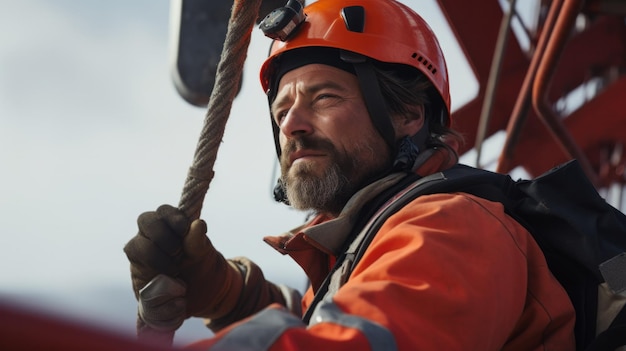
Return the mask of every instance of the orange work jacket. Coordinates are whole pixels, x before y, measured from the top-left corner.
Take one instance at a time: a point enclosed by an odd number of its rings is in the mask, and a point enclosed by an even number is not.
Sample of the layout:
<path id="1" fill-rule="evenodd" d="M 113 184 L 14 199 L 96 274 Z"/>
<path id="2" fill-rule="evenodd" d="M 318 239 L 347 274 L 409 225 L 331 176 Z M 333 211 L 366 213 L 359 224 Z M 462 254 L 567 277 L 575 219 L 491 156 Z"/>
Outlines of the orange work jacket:
<path id="1" fill-rule="evenodd" d="M 386 220 L 345 283 L 316 306 L 308 324 L 278 304 L 273 304 L 259 312 L 218 332 L 214 338 L 190 345 L 189 349 L 216 350 L 467 350 L 574 350 L 574 310 L 564 290 L 550 272 L 540 249 L 527 231 L 504 212 L 502 205 L 464 193 L 421 195 Z M 397 180 L 390 176 L 359 192 L 337 219 L 318 217 L 303 227 L 283 236 L 265 239 L 280 251 L 289 255 L 301 265 L 311 280 L 311 286 L 303 298 L 303 311 L 307 309 L 314 295 L 345 246 L 357 210 L 375 194 Z"/>

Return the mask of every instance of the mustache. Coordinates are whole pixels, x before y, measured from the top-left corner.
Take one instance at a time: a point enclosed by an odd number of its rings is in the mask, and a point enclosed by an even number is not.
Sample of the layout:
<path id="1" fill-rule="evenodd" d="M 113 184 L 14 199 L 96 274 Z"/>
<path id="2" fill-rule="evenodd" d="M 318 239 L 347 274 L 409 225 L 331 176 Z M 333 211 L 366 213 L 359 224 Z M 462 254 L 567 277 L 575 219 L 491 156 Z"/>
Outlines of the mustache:
<path id="1" fill-rule="evenodd" d="M 281 163 L 288 162 L 291 154 L 299 150 L 306 149 L 325 151 L 328 153 L 335 153 L 336 151 L 334 144 L 327 139 L 320 138 L 309 136 L 302 136 L 302 137 L 291 139 L 284 145 L 282 152 L 281 159 Z"/>

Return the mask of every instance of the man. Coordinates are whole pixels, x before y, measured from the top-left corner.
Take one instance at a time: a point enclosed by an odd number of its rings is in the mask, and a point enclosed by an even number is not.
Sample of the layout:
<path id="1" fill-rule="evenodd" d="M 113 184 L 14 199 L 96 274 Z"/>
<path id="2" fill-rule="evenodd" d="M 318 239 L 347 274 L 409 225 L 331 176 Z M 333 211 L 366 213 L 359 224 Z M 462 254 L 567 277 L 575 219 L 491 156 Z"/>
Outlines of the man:
<path id="1" fill-rule="evenodd" d="M 390 0 L 320 0 L 303 9 L 306 16 L 296 29 L 273 43 L 271 53 L 261 69 L 261 82 L 268 95 L 282 176 L 277 190 L 278 198 L 296 208 L 316 212 L 314 219 L 282 236 L 264 239 L 281 253 L 290 255 L 306 272 L 312 284 L 300 304 L 297 291 L 266 282 L 258 266 L 244 258 L 225 260 L 206 239 L 206 225 L 200 219 L 190 224 L 182 213 L 169 205 L 139 216 L 139 234 L 126 245 L 136 293 L 161 272 L 185 282 L 188 294 L 168 302 L 166 317 L 156 318 L 148 311 L 140 312 L 145 323 L 158 327 L 164 320 L 179 323 L 188 316 L 204 317 L 216 336 L 189 346 L 194 349 L 239 350 L 573 350 L 574 311 L 565 292 L 548 270 L 542 252 L 525 229 L 502 211 L 501 205 L 464 193 L 438 194 L 419 197 L 386 218 L 380 214 L 414 179 L 452 167 L 457 161 L 455 147 L 461 139 L 451 130 L 449 90 L 446 65 L 438 42 L 427 24 L 412 9 Z M 366 234 L 375 219 L 383 223 L 368 240 Z"/>

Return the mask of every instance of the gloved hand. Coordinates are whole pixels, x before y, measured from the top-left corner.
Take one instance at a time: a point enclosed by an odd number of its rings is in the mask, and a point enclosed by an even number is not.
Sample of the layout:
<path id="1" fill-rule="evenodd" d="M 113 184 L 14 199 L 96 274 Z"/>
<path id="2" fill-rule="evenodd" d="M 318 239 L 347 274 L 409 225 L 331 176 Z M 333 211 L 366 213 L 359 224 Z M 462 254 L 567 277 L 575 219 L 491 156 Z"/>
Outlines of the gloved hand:
<path id="1" fill-rule="evenodd" d="M 197 220 L 192 222 L 177 208 L 164 204 L 155 211 L 142 213 L 137 220 L 139 233 L 127 243 L 124 250 L 131 264 L 131 276 L 133 288 L 136 296 L 140 301 L 140 316 L 148 325 L 157 327 L 164 323 L 179 323 L 174 329 L 186 318 L 193 316 L 212 318 L 219 318 L 227 314 L 235 305 L 241 293 L 243 285 L 243 276 L 236 264 L 226 260 L 213 246 L 206 235 L 207 228 L 205 221 Z M 156 279 L 161 283 L 146 287 L 159 273 L 182 282 L 185 289 L 179 289 L 168 280 L 164 285 L 162 279 Z M 141 301 L 147 298 L 151 301 Z"/>

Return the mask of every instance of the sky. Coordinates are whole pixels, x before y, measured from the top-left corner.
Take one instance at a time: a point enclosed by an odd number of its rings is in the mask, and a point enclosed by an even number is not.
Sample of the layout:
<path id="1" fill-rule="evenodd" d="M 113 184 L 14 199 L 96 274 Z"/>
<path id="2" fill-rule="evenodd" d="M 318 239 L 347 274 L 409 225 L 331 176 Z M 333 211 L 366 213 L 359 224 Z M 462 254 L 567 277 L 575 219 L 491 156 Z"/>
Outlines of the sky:
<path id="1" fill-rule="evenodd" d="M 164 0 L 0 0 L 0 197 L 0 302 L 129 334 L 134 334 L 136 306 L 130 283 L 129 264 L 121 248 L 136 234 L 136 217 L 161 205 L 178 203 L 207 110 L 188 104 L 178 94 L 171 79 L 172 61 L 170 3 Z M 279 234 L 302 223 L 306 215 L 274 202 L 271 195 L 276 168 L 274 147 L 265 98 L 258 82 L 258 70 L 267 53 L 269 41 L 255 28 L 244 69 L 242 89 L 234 102 L 214 169 L 215 175 L 205 199 L 201 216 L 208 222 L 208 235 L 225 257 L 247 256 L 262 267 L 267 279 L 303 290 L 307 281 L 297 265 L 262 242 L 262 236 Z M 405 2 L 419 11 L 439 36 L 449 64 L 453 109 L 469 99 L 478 89 L 433 0 L 413 0 Z M 176 334 L 176 343 L 183 343 L 210 335 L 199 320 L 188 320 Z"/>

